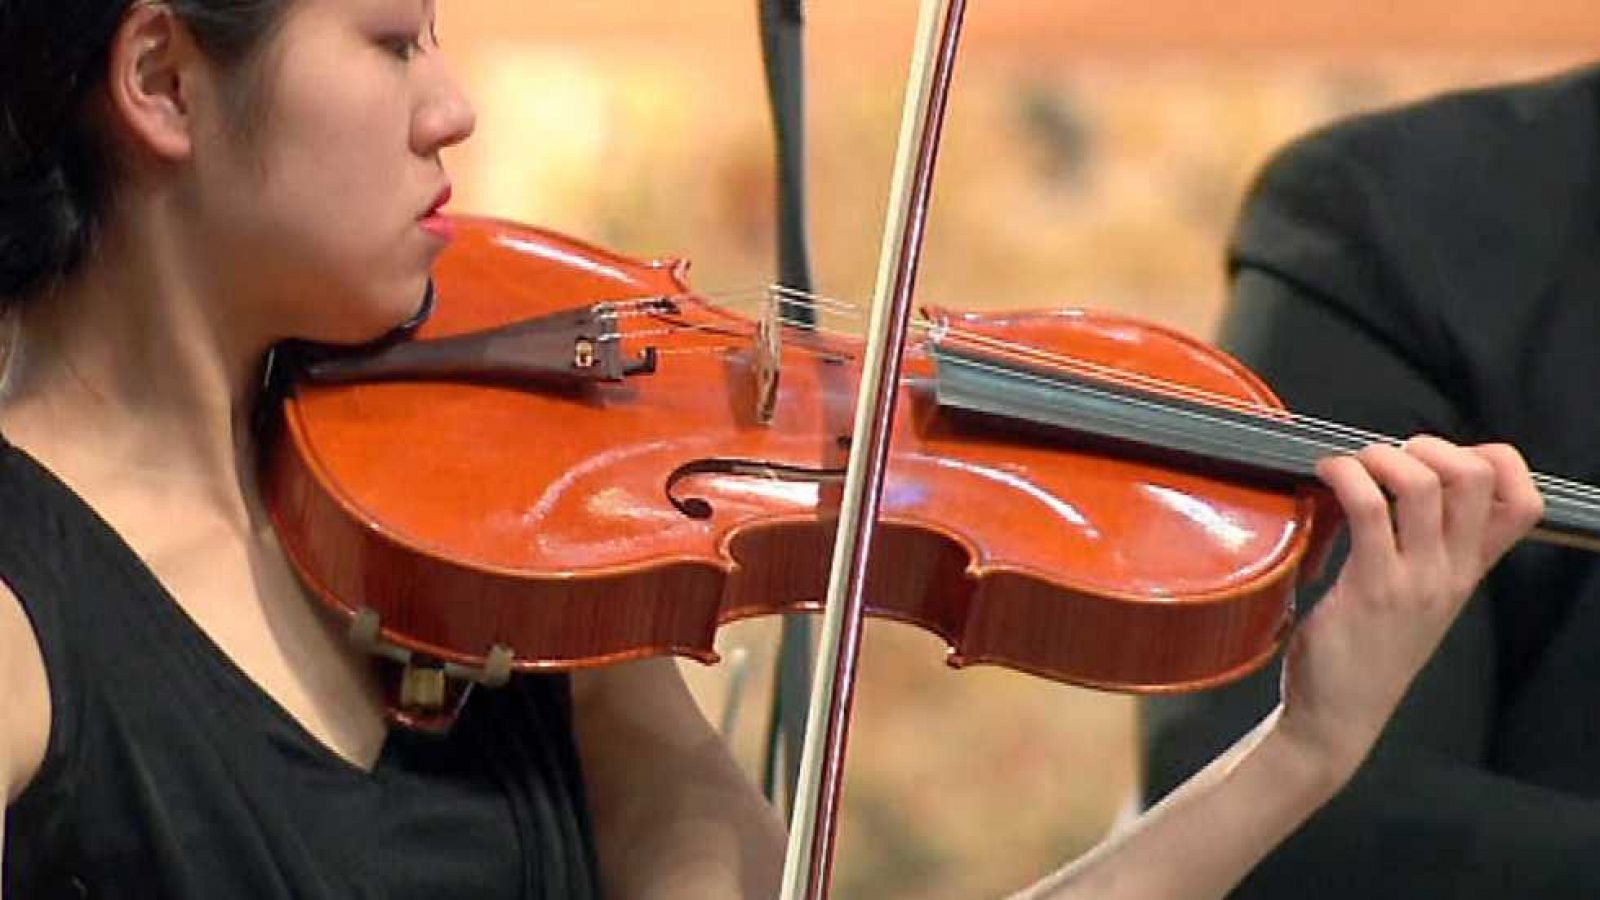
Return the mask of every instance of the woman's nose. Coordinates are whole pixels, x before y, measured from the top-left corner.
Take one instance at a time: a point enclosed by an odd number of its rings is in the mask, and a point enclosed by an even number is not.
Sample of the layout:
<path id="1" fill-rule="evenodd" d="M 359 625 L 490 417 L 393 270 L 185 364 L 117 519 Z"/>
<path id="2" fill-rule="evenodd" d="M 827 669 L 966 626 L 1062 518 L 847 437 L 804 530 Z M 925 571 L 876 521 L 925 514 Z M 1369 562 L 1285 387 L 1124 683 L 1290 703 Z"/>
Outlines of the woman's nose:
<path id="1" fill-rule="evenodd" d="M 469 98 L 440 55 L 435 52 L 430 60 L 435 73 L 432 85 L 416 114 L 413 124 L 413 150 L 425 155 L 466 140 L 474 131 L 476 123 L 476 112 Z"/>

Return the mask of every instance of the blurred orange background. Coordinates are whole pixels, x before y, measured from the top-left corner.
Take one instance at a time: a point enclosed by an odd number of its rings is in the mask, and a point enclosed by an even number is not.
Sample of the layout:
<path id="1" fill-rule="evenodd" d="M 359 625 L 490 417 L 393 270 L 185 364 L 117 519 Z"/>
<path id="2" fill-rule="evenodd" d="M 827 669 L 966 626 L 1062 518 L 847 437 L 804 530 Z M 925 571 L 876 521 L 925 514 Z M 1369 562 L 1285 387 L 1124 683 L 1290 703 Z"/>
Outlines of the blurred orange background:
<path id="1" fill-rule="evenodd" d="M 1225 294 L 1221 257 L 1231 219 L 1255 169 L 1286 139 L 1338 117 L 1448 89 L 1552 72 L 1600 54 L 1600 15 L 1589 2 L 1361 2 L 1244 0 L 1211 6 L 1171 0 L 1116 4 L 1086 0 L 982 0 L 969 6 L 919 285 L 920 300 L 956 308 L 1090 306 L 1137 314 L 1204 336 L 1214 327 Z M 457 186 L 455 208 L 544 224 L 634 255 L 689 257 L 699 290 L 712 294 L 764 284 L 773 276 L 774 178 L 755 2 L 458 0 L 442 4 L 440 34 L 479 111 L 478 134 L 449 158 Z M 998 670 L 949 671 L 938 640 L 902 625 L 870 623 L 853 728 L 835 896 L 926 900 L 1003 896 L 1088 848 L 1127 810 L 1137 784 L 1135 702 Z M 809 198 L 816 287 L 833 297 L 870 298 L 903 85 L 918 10 L 913 0 L 875 0 L 869 3 L 807 4 Z M 712 722 L 735 716 L 729 740 L 748 771 L 758 773 L 776 622 L 747 622 L 724 631 L 721 649 L 746 654 L 751 678 L 740 696 L 729 692 L 731 666 L 683 668 Z"/>

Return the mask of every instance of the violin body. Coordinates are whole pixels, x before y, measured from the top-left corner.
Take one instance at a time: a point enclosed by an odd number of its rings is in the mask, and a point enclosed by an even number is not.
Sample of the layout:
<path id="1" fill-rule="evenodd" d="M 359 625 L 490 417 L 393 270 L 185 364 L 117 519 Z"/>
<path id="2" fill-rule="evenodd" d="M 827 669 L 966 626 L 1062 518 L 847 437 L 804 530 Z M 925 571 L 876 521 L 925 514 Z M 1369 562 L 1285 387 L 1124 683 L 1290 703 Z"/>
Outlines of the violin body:
<path id="1" fill-rule="evenodd" d="M 515 671 L 564 670 L 668 653 L 714 662 L 717 627 L 731 619 L 818 609 L 825 592 L 841 472 L 847 459 L 858 377 L 857 346 L 852 339 L 787 328 L 771 422 L 761 422 L 755 321 L 693 294 L 681 261 L 640 262 L 539 229 L 458 217 L 456 239 L 437 266 L 438 307 L 414 337 L 421 343 L 607 301 L 660 297 L 671 303 L 632 307 L 616 321 L 622 347 L 656 348 L 655 370 L 617 380 L 554 385 L 432 379 L 297 384 L 283 403 L 278 439 L 266 456 L 263 483 L 279 537 L 306 586 L 338 616 L 374 623 L 382 641 L 427 658 L 481 669 L 496 652 Z M 880 522 L 868 573 L 867 615 L 919 625 L 947 641 L 952 665 L 991 663 L 1081 685 L 1125 691 L 1187 691 L 1240 677 L 1271 658 L 1292 618 L 1293 589 L 1327 534 L 1318 521 L 1327 506 L 1303 486 L 1255 483 L 1068 438 L 986 426 L 936 403 L 937 368 L 922 341 L 908 348 Z M 1170 330 L 1122 318 L 1076 311 L 999 314 L 931 312 L 936 327 L 986 335 L 1265 404 L 1277 403 L 1260 380 L 1218 351 Z"/>

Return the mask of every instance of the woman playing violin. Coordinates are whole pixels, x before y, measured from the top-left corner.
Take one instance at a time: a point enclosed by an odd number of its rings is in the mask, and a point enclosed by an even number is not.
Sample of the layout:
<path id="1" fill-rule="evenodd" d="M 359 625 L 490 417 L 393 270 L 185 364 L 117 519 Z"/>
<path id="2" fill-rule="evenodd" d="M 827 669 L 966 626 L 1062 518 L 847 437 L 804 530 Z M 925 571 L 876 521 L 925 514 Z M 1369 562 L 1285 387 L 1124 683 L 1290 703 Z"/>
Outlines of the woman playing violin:
<path id="1" fill-rule="evenodd" d="M 376 338 L 414 314 L 449 230 L 436 213 L 449 194 L 440 151 L 469 137 L 475 120 L 433 37 L 433 0 L 7 0 L 1 5 L 0 286 L 14 325 L 0 405 L 0 668 L 13 692 L 0 709 L 0 776 L 6 788 L 3 894 L 12 897 L 589 897 L 767 897 L 775 892 L 783 829 L 693 703 L 671 662 L 651 661 L 564 676 L 521 676 L 506 688 L 479 692 L 443 738 L 388 730 L 370 663 L 316 610 L 287 566 L 257 493 L 253 412 L 267 349 L 288 338 L 343 345 Z M 1538 518 L 1539 498 L 1516 451 L 1422 439 L 1325 461 L 1320 473 L 1347 511 L 1354 549 L 1334 589 L 1296 634 L 1284 675 L 1282 704 L 1252 735 L 1130 830 L 1031 890 L 1029 896 L 1218 896 L 1349 777 L 1477 579 Z"/>

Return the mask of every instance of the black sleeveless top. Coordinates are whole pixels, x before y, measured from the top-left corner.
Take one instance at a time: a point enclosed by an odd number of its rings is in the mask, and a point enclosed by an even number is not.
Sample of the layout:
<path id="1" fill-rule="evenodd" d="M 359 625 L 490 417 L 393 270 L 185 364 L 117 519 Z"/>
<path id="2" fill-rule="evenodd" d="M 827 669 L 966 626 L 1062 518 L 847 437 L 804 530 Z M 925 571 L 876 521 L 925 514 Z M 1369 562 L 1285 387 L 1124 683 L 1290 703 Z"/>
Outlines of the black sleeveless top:
<path id="1" fill-rule="evenodd" d="M 432 738 L 392 730 L 371 773 L 351 765 L 304 730 L 282 707 L 232 663 L 174 600 L 130 548 L 81 499 L 23 452 L 0 439 L 0 575 L 17 595 L 34 628 L 46 665 L 53 716 L 44 763 L 24 793 L 6 811 L 2 886 L 8 900 L 71 898 L 264 898 L 306 900 L 362 898 L 586 898 L 598 896 L 595 857 L 572 729 L 569 684 L 564 676 L 521 677 L 502 690 L 477 690 L 448 737 Z"/>

